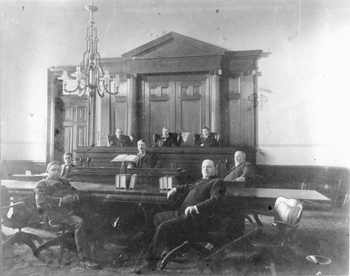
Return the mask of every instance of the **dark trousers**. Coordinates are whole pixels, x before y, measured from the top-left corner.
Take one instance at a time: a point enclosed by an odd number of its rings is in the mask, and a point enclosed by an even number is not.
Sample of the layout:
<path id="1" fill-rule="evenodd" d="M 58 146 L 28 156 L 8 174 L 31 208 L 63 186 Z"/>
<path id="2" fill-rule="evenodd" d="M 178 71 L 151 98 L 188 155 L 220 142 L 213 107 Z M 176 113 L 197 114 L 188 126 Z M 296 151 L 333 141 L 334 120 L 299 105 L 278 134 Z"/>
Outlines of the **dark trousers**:
<path id="1" fill-rule="evenodd" d="M 167 211 L 158 213 L 154 217 L 154 222 L 156 229 L 155 233 L 148 249 L 146 258 L 149 261 L 159 260 L 161 256 L 162 251 L 165 247 L 169 247 L 171 249 L 182 243 L 183 241 L 188 240 L 193 240 L 197 238 L 206 229 L 206 225 L 201 223 L 197 223 L 192 217 L 184 218 L 180 218 L 177 211 Z"/>
<path id="2" fill-rule="evenodd" d="M 103 246 L 102 241 L 104 237 L 103 233 L 103 225 L 106 223 L 101 219 L 101 215 L 84 208 L 78 208 L 74 210 L 74 214 L 70 215 L 66 217 L 60 221 L 61 224 L 65 224 L 73 228 L 75 232 L 75 241 L 80 261 L 81 260 L 86 260 L 90 259 L 90 249 L 89 242 L 96 241 L 96 247 Z"/>

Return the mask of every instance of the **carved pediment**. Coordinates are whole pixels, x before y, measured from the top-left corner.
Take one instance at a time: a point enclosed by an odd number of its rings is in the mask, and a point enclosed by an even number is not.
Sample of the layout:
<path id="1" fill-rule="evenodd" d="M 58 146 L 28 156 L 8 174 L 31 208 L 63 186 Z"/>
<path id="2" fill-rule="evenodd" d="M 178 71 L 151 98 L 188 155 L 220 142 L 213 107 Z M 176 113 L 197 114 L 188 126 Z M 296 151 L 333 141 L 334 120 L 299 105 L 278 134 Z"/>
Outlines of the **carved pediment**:
<path id="1" fill-rule="evenodd" d="M 225 55 L 225 49 L 188 37 L 174 32 L 171 32 L 163 36 L 141 46 L 122 55 L 123 59 L 142 59 L 179 57 L 200 56 Z"/>

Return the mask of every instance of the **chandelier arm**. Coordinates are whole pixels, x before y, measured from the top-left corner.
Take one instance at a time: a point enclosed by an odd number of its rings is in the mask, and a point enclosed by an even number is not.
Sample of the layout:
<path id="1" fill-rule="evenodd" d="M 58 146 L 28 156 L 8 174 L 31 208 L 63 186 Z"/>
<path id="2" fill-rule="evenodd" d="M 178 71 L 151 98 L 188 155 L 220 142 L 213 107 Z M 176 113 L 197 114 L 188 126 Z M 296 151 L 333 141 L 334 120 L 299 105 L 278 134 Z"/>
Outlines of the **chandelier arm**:
<path id="1" fill-rule="evenodd" d="M 101 90 L 99 85 L 98 84 L 96 88 L 98 94 L 100 97 L 104 97 L 105 95 L 105 91 L 104 89 L 101 94 Z"/>
<path id="2" fill-rule="evenodd" d="M 81 97 L 85 95 L 87 88 L 87 87 L 86 85 L 84 89 L 79 89 L 78 95 Z M 82 93 L 80 92 L 83 91 Z"/>
<path id="3" fill-rule="evenodd" d="M 120 93 L 118 92 L 110 92 L 107 90 L 104 91 L 104 92 L 111 95 L 116 95 Z"/>
<path id="4" fill-rule="evenodd" d="M 73 93 L 77 91 L 78 89 L 81 90 L 79 86 L 78 86 L 73 90 L 67 90 L 66 88 L 62 89 L 67 93 Z"/>

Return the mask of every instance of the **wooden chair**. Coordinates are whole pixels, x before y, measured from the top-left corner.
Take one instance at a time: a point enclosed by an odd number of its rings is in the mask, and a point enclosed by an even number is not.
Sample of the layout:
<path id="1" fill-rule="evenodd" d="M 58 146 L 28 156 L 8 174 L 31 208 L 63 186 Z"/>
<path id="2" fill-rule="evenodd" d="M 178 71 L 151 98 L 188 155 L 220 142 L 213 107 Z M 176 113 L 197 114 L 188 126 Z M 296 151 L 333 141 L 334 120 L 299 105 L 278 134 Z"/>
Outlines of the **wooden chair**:
<path id="1" fill-rule="evenodd" d="M 184 147 L 191 147 L 195 146 L 195 142 L 194 137 L 190 132 L 181 132 L 183 133 L 179 134 L 178 145 Z"/>
<path id="2" fill-rule="evenodd" d="M 108 147 L 110 143 L 114 138 L 115 136 L 116 138 L 116 135 L 108 135 L 107 138 L 107 143 Z M 127 136 L 130 138 L 131 144 L 130 146 L 134 146 L 135 145 L 134 136 L 132 135 Z"/>
<path id="3" fill-rule="evenodd" d="M 253 216 L 256 224 L 257 230 L 254 234 L 247 237 L 247 241 L 256 248 L 261 248 L 261 256 L 256 260 L 260 261 L 265 259 L 263 257 L 267 256 L 267 258 L 270 263 L 270 267 L 272 275 L 277 275 L 275 266 L 274 257 L 277 256 L 282 256 L 278 251 L 279 249 L 288 247 L 292 244 L 296 242 L 296 231 L 300 223 L 303 210 L 303 206 L 301 202 L 295 199 L 288 199 L 280 196 L 276 201 L 273 209 L 271 213 L 267 213 L 256 210 L 252 211 Z M 274 218 L 271 225 L 263 224 L 258 216 L 273 216 Z"/>
<path id="4" fill-rule="evenodd" d="M 179 135 L 176 133 L 169 133 L 169 135 L 173 137 L 176 142 L 176 146 L 179 146 L 180 144 L 181 139 L 181 135 Z M 152 139 L 153 137 L 153 146 L 156 146 L 157 145 L 157 141 L 161 138 L 161 135 L 157 133 L 154 133 Z"/>
<path id="5" fill-rule="evenodd" d="M 38 209 L 43 213 L 42 226 L 42 230 L 38 231 L 38 234 L 42 236 L 46 241 L 38 246 L 37 250 L 36 255 L 39 256 L 40 252 L 53 246 L 59 246 L 58 263 L 61 264 L 62 262 L 64 249 L 66 248 L 68 244 L 72 244 L 72 240 L 74 229 L 66 225 L 62 224 L 58 221 L 48 220 L 47 212 L 43 212 L 40 208 Z M 73 211 L 69 214 L 67 216 L 74 212 Z"/>
<path id="6" fill-rule="evenodd" d="M 219 146 L 220 146 L 220 136 L 221 138 L 220 134 L 213 132 L 212 131 L 209 135 L 209 136 L 213 136 L 216 140 Z M 201 134 L 197 134 L 199 133 L 195 134 L 194 135 L 194 143 L 196 146 L 198 141 L 199 141 Z"/>
<path id="7" fill-rule="evenodd" d="M 7 235 L 2 231 L 2 238 L 3 240 L 2 247 L 4 251 L 9 249 L 12 245 L 17 243 L 21 244 L 25 244 L 29 246 L 36 257 L 37 255 L 37 248 L 34 242 L 35 240 L 39 243 L 43 242 L 41 238 L 33 233 L 32 233 L 31 229 L 40 225 L 39 221 L 39 217 L 36 208 L 34 195 L 23 198 L 19 201 L 11 203 L 11 199 L 7 187 L 2 185 L 1 188 L 1 213 L 2 225 L 9 228 L 15 229 L 17 232 L 11 235 Z M 8 216 L 8 211 L 12 208 L 12 214 L 10 218 Z"/>
<path id="8" fill-rule="evenodd" d="M 185 263 L 194 262 L 199 270 L 200 274 L 203 274 L 205 267 L 209 266 L 205 261 L 207 257 L 212 251 L 214 247 L 214 239 L 209 232 L 213 230 L 213 226 L 216 229 L 218 225 L 213 225 L 206 231 L 204 231 L 199 235 L 194 238 L 193 237 L 186 240 L 181 244 L 173 249 L 163 256 L 161 261 L 158 265 L 158 269 L 162 270 L 166 267 L 169 262 L 181 263 L 181 264 Z M 213 270 L 213 267 L 208 267 L 212 270 Z"/>
<path id="9" fill-rule="evenodd" d="M 9 250 L 12 245 L 17 243 L 18 244 L 25 244 L 30 247 L 32 251 L 34 256 L 38 256 L 38 251 L 34 241 L 37 241 L 40 245 L 43 241 L 42 238 L 32 233 L 32 227 L 28 227 L 30 224 L 22 220 L 18 220 L 14 218 L 10 218 L 4 219 L 3 217 L 2 225 L 6 227 L 19 230 L 15 234 L 8 236 L 2 233 L 2 240 L 3 238 L 2 249 L 4 251 Z M 8 210 L 12 208 L 16 208 L 20 206 L 25 206 L 26 203 L 22 201 L 5 206 L 1 206 L 1 210 Z"/>

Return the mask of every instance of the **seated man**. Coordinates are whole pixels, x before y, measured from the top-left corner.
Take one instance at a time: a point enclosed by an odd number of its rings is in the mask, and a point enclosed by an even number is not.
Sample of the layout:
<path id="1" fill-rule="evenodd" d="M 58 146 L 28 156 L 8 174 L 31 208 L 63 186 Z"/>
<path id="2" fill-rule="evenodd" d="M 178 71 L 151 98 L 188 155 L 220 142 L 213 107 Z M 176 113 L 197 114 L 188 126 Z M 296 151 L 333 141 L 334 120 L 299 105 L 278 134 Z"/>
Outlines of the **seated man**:
<path id="1" fill-rule="evenodd" d="M 69 175 L 73 167 L 75 166 L 72 159 L 73 159 L 73 157 L 72 153 L 68 152 L 65 152 L 63 156 L 64 163 L 65 164 L 61 165 L 61 178 L 69 178 Z"/>
<path id="2" fill-rule="evenodd" d="M 203 127 L 202 132 L 202 134 L 196 143 L 196 146 L 207 147 L 215 147 L 219 146 L 219 145 L 215 137 L 210 132 L 208 127 Z"/>
<path id="3" fill-rule="evenodd" d="M 234 160 L 235 164 L 227 173 L 227 174 L 224 179 L 224 180 L 233 181 L 243 181 L 247 183 L 247 184 L 251 184 L 254 179 L 255 175 L 255 171 L 253 166 L 250 162 L 246 162 L 246 154 L 242 151 L 236 151 L 234 156 Z"/>
<path id="4" fill-rule="evenodd" d="M 48 177 L 36 183 L 35 192 L 35 199 L 37 207 L 41 209 L 48 214 L 48 219 L 63 224 L 67 224 L 75 229 L 75 241 L 81 265 L 88 269 L 96 269 L 100 266 L 91 260 L 90 253 L 89 241 L 97 240 L 94 250 L 102 246 L 103 245 L 102 240 L 104 231 L 108 228 L 116 227 L 118 223 L 108 223 L 107 220 L 102 220 L 100 215 L 82 207 L 80 204 L 81 197 L 79 191 L 72 186 L 67 179 L 60 178 L 61 167 L 58 161 L 53 161 L 48 164 L 47 169 Z"/>
<path id="5" fill-rule="evenodd" d="M 156 146 L 159 147 L 177 147 L 177 142 L 173 136 L 168 133 L 170 133 L 168 128 L 166 127 L 165 126 L 162 130 L 162 135 L 156 142 Z"/>
<path id="6" fill-rule="evenodd" d="M 158 158 L 156 154 L 152 153 L 146 151 L 147 146 L 145 141 L 141 139 L 142 140 L 139 140 L 137 144 L 138 150 L 139 151 L 137 154 L 138 158 L 136 162 L 132 162 L 128 164 L 128 168 L 159 168 L 163 167 L 161 162 Z"/>
<path id="7" fill-rule="evenodd" d="M 154 216 L 154 223 L 157 228 L 147 252 L 147 264 L 137 269 L 135 272 L 138 273 L 144 270 L 155 269 L 157 262 L 161 257 L 161 253 L 164 248 L 172 249 L 180 244 L 186 239 L 195 239 L 201 233 L 205 232 L 220 212 L 220 208 L 226 192 L 226 189 L 223 180 L 219 178 L 215 175 L 215 166 L 213 160 L 204 160 L 202 164 L 202 172 L 203 178 L 194 183 L 178 186 L 169 191 L 167 195 L 169 200 L 177 193 L 187 195 L 178 211 L 172 211 L 160 212 Z M 178 239 L 181 235 L 182 240 Z"/>
<path id="8" fill-rule="evenodd" d="M 132 141 L 131 141 L 129 136 L 125 135 L 123 135 L 123 130 L 117 127 L 116 134 L 114 135 L 109 136 L 108 146 L 125 147 L 133 146 L 132 145 Z"/>

